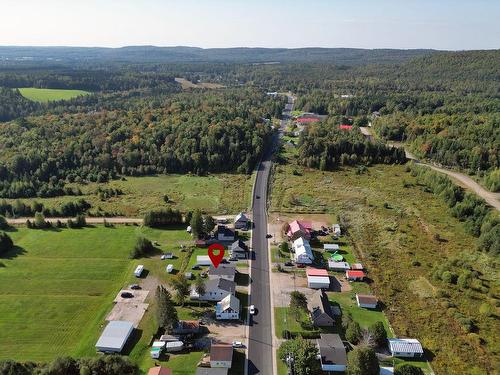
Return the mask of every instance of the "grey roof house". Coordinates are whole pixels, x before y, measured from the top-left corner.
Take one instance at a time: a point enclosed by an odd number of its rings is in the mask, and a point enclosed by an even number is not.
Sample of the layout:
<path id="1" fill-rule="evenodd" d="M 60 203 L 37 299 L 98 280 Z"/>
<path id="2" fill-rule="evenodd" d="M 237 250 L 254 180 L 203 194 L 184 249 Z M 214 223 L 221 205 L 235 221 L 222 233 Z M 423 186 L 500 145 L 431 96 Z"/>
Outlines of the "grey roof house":
<path id="1" fill-rule="evenodd" d="M 216 269 L 214 266 L 210 266 L 208 270 L 208 275 L 209 279 L 217 279 L 222 278 L 227 280 L 234 281 L 236 273 L 237 273 L 235 266 L 230 264 L 220 264 Z"/>
<path id="2" fill-rule="evenodd" d="M 321 334 L 320 336 L 321 338 L 317 340 L 317 344 L 320 352 L 320 357 L 321 367 L 323 371 L 329 371 L 342 372 L 346 370 L 347 364 L 347 356 L 345 347 L 339 335 L 337 334 Z"/>
<path id="3" fill-rule="evenodd" d="M 333 326 L 335 322 L 334 317 L 329 300 L 324 292 L 319 290 L 309 298 L 308 303 L 308 308 L 309 308 L 313 325 L 319 327 Z"/>

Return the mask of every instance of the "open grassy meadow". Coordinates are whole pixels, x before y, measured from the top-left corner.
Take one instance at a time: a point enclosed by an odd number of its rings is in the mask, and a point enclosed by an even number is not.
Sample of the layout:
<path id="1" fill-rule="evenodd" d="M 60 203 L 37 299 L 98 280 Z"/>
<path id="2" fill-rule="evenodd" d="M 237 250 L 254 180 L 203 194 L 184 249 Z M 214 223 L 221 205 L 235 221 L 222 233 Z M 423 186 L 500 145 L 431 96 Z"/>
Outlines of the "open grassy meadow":
<path id="1" fill-rule="evenodd" d="M 160 230 L 131 226 L 118 226 L 111 228 L 97 226 L 80 229 L 46 230 L 32 230 L 21 228 L 9 233 L 17 248 L 0 259 L 0 283 L 2 290 L 0 297 L 0 337 L 0 359 L 47 361 L 59 356 L 68 355 L 80 357 L 96 355 L 94 346 L 105 322 L 105 317 L 112 307 L 112 301 L 121 288 L 136 280 L 132 273 L 136 264 L 143 263 L 150 270 L 159 275 L 167 274 L 162 270 L 164 263 L 152 259 L 130 260 L 128 254 L 139 234 L 158 242 L 162 251 L 178 249 L 180 244 L 189 242 L 190 236 L 182 230 Z M 132 359 L 142 358 L 140 351 L 149 344 L 151 330 L 156 329 L 152 314 L 147 313 L 140 325 L 138 341 L 130 354 Z M 183 262 L 181 252 L 173 262 Z M 153 285 L 162 280 L 154 279 Z"/>
<path id="2" fill-rule="evenodd" d="M 40 102 L 46 102 L 64 100 L 68 100 L 80 96 L 89 94 L 89 92 L 81 90 L 57 89 L 48 89 L 36 88 L 30 87 L 32 88 L 19 88 L 20 93 L 26 98 L 33 101 Z"/>
<path id="3" fill-rule="evenodd" d="M 80 197 L 92 204 L 91 212 L 109 213 L 121 216 L 134 217 L 142 216 L 147 210 L 170 207 L 184 212 L 198 208 L 205 212 L 212 214 L 236 214 L 241 211 L 247 210 L 250 204 L 250 200 L 254 175 L 228 174 L 219 174 L 207 176 L 181 175 L 167 175 L 136 177 L 127 177 L 122 180 L 114 180 L 109 183 L 68 184 L 73 187 L 79 187 L 83 195 L 77 197 L 73 196 L 66 196 L 50 198 L 37 198 L 33 200 L 43 203 L 47 208 L 60 207 L 63 203 L 74 201 Z M 102 189 L 120 189 L 124 194 L 105 198 L 100 197 L 98 191 L 99 186 Z M 166 194 L 170 202 L 165 203 L 164 198 Z M 21 201 L 29 202 L 28 198 Z M 16 200 L 7 200 L 12 203 Z"/>
<path id="4" fill-rule="evenodd" d="M 277 165 L 274 172 L 271 211 L 292 214 L 308 213 L 323 214 L 326 220 L 337 222 L 337 214 L 343 213 L 349 223 L 349 237 L 355 254 L 368 268 L 371 289 L 386 306 L 384 310 L 397 337 L 417 337 L 424 346 L 436 374 L 458 373 L 491 374 L 498 364 L 500 349 L 496 335 L 500 328 L 496 313 L 499 303 L 498 260 L 476 251 L 476 238 L 466 233 L 463 223 L 452 217 L 443 200 L 426 191 L 425 186 L 419 186 L 404 166 L 377 165 L 360 174 L 353 167 L 331 172 L 312 170 L 299 166 L 294 161 L 293 152 L 287 151 L 288 164 Z M 462 261 L 476 273 L 468 289 L 432 277 L 436 267 L 447 262 L 457 275 L 463 272 Z M 337 300 L 338 304 L 351 307 L 351 300 Z"/>

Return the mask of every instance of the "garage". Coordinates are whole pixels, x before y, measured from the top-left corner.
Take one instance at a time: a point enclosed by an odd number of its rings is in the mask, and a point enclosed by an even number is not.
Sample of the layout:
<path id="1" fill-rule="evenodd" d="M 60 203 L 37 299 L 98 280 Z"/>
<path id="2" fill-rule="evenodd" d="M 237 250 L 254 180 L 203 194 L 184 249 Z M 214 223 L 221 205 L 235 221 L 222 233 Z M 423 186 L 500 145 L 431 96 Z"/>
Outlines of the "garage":
<path id="1" fill-rule="evenodd" d="M 330 289 L 330 278 L 327 271 L 328 270 L 312 268 L 308 267 L 306 271 L 308 284 L 308 287 L 314 289 Z"/>
<path id="2" fill-rule="evenodd" d="M 97 351 L 105 353 L 120 353 L 123 349 L 134 328 L 133 323 L 126 321 L 110 321 L 102 333 L 100 337 L 95 346 Z"/>

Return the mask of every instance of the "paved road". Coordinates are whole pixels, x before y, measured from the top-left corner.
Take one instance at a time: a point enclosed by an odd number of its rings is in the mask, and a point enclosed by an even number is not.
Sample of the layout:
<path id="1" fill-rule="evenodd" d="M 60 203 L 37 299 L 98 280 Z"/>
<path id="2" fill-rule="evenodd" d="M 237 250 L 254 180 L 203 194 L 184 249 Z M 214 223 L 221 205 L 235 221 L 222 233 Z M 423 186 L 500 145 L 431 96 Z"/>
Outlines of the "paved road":
<path id="1" fill-rule="evenodd" d="M 251 287 L 250 304 L 254 304 L 258 313 L 250 318 L 248 352 L 248 374 L 273 375 L 273 357 L 274 353 L 273 344 L 272 319 L 269 274 L 270 270 L 269 253 L 267 236 L 267 192 L 269 176 L 272 164 L 271 159 L 274 146 L 264 156 L 257 172 L 254 189 L 253 204 L 253 220 L 254 226 L 252 234 L 252 247 L 254 256 L 251 265 L 251 274 L 252 282 Z M 284 127 L 293 105 L 291 103 L 286 106 L 281 126 Z M 275 136 L 275 145 L 278 138 Z"/>

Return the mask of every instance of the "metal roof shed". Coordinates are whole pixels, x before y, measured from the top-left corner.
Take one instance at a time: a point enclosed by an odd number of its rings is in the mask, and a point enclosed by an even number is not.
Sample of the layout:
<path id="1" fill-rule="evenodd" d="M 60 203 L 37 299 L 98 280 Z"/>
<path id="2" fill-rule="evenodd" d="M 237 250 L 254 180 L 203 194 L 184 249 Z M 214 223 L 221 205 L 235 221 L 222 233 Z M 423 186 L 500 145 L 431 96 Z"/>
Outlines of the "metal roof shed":
<path id="1" fill-rule="evenodd" d="M 102 333 L 100 337 L 95 346 L 98 351 L 103 352 L 109 352 L 120 353 L 125 345 L 134 328 L 133 323 L 126 321 L 110 321 Z"/>

